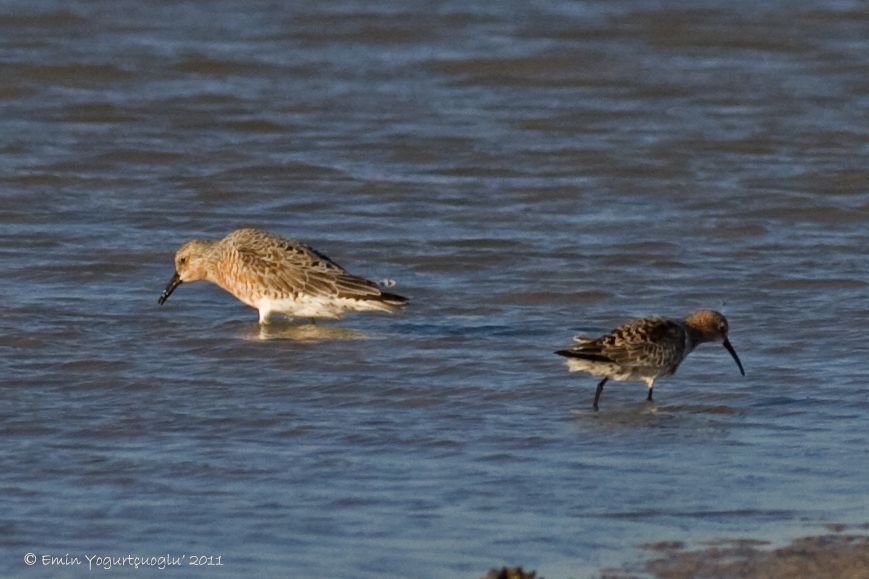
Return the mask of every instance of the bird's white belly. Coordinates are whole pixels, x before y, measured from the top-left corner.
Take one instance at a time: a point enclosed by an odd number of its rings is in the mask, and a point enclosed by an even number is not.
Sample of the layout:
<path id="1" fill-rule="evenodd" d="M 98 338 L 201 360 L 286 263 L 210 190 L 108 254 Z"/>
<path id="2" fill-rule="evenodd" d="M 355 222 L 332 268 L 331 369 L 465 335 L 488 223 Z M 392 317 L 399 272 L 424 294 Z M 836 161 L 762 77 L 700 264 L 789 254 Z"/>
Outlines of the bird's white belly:
<path id="1" fill-rule="evenodd" d="M 657 377 L 664 374 L 660 369 L 650 368 L 628 367 L 624 367 L 617 364 L 595 361 L 591 361 L 577 358 L 568 358 L 567 363 L 569 372 L 583 372 L 588 373 L 594 376 L 607 377 L 616 381 L 643 380 L 652 377 Z"/>
<path id="2" fill-rule="evenodd" d="M 260 298 L 254 307 L 260 310 L 262 316 L 263 312 L 272 313 L 279 313 L 294 317 L 317 318 L 337 318 L 349 311 L 375 309 L 367 301 L 353 299 L 302 295 L 296 298 Z"/>

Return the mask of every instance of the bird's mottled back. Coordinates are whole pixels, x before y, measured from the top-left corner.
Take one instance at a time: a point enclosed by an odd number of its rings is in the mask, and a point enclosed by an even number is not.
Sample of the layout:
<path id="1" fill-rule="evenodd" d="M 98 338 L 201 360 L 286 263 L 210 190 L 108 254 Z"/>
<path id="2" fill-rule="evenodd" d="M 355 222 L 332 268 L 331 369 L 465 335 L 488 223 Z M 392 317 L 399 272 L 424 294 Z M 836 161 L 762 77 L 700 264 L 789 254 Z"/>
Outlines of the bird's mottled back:
<path id="1" fill-rule="evenodd" d="M 374 283 L 349 273 L 327 256 L 298 241 L 260 230 L 247 228 L 234 231 L 218 244 L 218 283 L 228 289 L 232 286 L 240 291 L 259 292 L 265 297 L 275 299 L 296 298 L 302 295 L 362 300 L 378 300 L 387 295 Z"/>
<path id="2" fill-rule="evenodd" d="M 682 324 L 676 321 L 660 318 L 647 318 L 633 321 L 613 329 L 610 333 L 595 339 L 577 338 L 577 344 L 570 351 L 588 358 L 590 354 L 600 361 L 609 361 L 625 368 L 638 368 L 659 367 L 673 373 L 685 354 L 686 335 Z"/>

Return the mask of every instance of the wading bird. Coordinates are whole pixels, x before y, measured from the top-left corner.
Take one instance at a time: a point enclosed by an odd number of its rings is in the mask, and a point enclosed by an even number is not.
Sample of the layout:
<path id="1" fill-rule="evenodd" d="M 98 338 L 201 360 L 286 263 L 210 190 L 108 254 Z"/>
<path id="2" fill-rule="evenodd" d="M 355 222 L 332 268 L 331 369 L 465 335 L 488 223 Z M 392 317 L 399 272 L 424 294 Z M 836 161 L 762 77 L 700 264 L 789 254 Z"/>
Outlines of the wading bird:
<path id="1" fill-rule="evenodd" d="M 349 273 L 325 255 L 300 242 L 258 229 L 245 228 L 235 230 L 221 240 L 193 239 L 182 245 L 175 255 L 175 272 L 158 301 L 161 306 L 182 282 L 205 280 L 216 284 L 247 305 L 259 310 L 259 322 L 266 325 L 272 312 L 294 317 L 319 318 L 337 318 L 350 311 L 375 311 L 396 312 L 409 302 L 406 298 L 396 294 L 385 292 L 375 283 Z"/>
<path id="2" fill-rule="evenodd" d="M 648 388 L 647 400 L 651 402 L 656 379 L 674 374 L 679 366 L 697 345 L 706 342 L 721 342 L 734 359 L 742 375 L 746 375 L 740 360 L 728 337 L 728 322 L 721 313 L 708 310 L 700 310 L 683 320 L 656 318 L 647 318 L 635 320 L 614 329 L 606 335 L 597 338 L 575 337 L 575 345 L 554 353 L 568 358 L 568 367 L 571 372 L 584 372 L 604 378 L 597 385 L 592 408 L 597 410 L 600 397 L 605 383 L 610 379 L 618 381 L 635 380 L 645 381 Z"/>

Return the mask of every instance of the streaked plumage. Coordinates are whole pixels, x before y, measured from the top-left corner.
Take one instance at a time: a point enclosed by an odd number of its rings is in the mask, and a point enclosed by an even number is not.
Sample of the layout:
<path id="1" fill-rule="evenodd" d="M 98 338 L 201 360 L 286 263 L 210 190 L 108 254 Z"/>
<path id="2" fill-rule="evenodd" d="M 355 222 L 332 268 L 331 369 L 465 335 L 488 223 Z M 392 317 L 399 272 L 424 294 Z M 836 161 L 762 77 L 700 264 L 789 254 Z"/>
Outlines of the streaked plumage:
<path id="1" fill-rule="evenodd" d="M 327 256 L 300 242 L 254 228 L 236 229 L 221 240 L 195 239 L 187 242 L 177 252 L 175 258 L 176 271 L 159 300 L 161 306 L 180 283 L 205 280 L 216 284 L 246 304 L 258 310 L 260 323 L 266 323 L 272 313 L 311 318 L 337 318 L 350 311 L 376 310 L 390 312 L 396 311 L 408 303 L 407 299 L 399 295 L 382 291 L 377 284 L 349 273 Z"/>
<path id="2" fill-rule="evenodd" d="M 575 345 L 555 353 L 568 358 L 568 367 L 571 372 L 579 371 L 603 377 L 596 390 L 593 406 L 596 410 L 603 387 L 608 378 L 618 381 L 633 380 L 643 380 L 648 386 L 647 400 L 651 401 L 655 381 L 660 377 L 674 374 L 681 363 L 699 344 L 706 342 L 721 342 L 734 358 L 742 374 L 745 375 L 741 362 L 727 337 L 729 327 L 726 318 L 717 312 L 702 309 L 683 320 L 652 318 L 635 320 L 616 328 L 606 335 L 597 338 L 575 337 Z"/>

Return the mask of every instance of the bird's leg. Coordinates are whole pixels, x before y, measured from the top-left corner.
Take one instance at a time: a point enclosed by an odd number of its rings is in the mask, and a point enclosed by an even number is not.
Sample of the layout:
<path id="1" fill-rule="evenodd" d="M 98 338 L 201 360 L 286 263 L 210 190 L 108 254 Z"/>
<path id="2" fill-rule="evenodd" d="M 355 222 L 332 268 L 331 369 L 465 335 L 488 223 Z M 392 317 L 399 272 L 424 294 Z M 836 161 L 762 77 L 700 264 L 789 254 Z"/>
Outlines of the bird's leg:
<path id="1" fill-rule="evenodd" d="M 647 382 L 648 387 L 648 391 L 647 400 L 649 402 L 653 402 L 653 400 L 654 378 Z"/>
<path id="2" fill-rule="evenodd" d="M 609 377 L 604 377 L 598 384 L 596 390 L 593 403 L 593 409 L 598 411 L 598 405 L 599 399 L 603 390 L 604 385 L 607 381 Z"/>
<path id="3" fill-rule="evenodd" d="M 259 323 L 262 325 L 267 325 L 269 322 L 270 311 L 266 309 L 260 309 L 259 312 Z"/>

